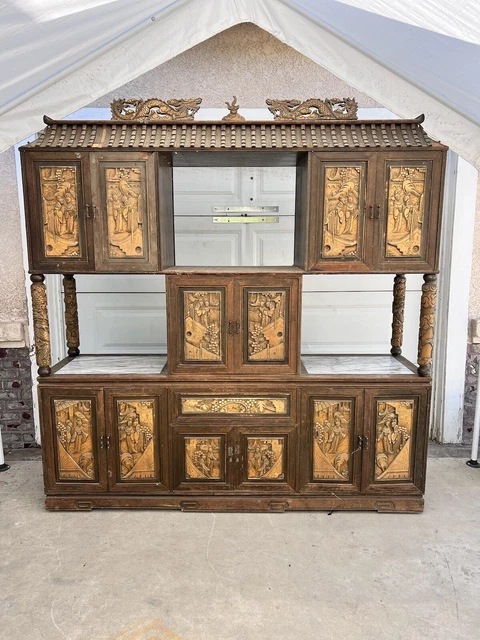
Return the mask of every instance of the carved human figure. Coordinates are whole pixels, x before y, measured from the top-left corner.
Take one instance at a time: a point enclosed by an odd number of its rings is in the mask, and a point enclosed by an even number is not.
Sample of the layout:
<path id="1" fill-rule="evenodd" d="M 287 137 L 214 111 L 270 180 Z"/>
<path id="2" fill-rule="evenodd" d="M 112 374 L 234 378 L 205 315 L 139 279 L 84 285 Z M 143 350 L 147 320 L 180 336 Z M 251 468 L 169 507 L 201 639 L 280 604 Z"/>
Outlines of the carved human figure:
<path id="1" fill-rule="evenodd" d="M 69 449 L 73 454 L 81 453 L 83 444 L 88 440 L 89 436 L 88 430 L 89 422 L 85 415 L 78 410 L 74 415 L 73 429 L 70 435 L 70 445 Z"/>
<path id="2" fill-rule="evenodd" d="M 325 444 L 325 451 L 333 453 L 338 451 L 339 446 L 342 441 L 346 436 L 343 427 L 347 422 L 343 415 L 339 412 L 334 413 L 334 421 L 333 426 L 329 429 L 327 438 Z"/>

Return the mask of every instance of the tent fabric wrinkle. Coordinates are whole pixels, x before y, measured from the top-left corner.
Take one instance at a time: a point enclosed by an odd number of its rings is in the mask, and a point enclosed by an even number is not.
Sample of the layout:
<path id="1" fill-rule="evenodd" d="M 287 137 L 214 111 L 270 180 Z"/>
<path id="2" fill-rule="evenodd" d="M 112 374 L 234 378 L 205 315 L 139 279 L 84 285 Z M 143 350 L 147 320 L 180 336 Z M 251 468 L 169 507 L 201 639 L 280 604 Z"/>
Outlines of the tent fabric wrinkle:
<path id="1" fill-rule="evenodd" d="M 426 116 L 425 128 L 431 136 L 442 141 L 474 165 L 480 167 L 480 17 L 480 2 L 472 0 L 459 4 L 456 0 L 433 1 L 399 0 L 144 0 L 140 3 L 123 0 L 12 0 L 0 5 L 0 151 L 5 149 L 42 128 L 42 114 L 60 119 L 220 32 L 243 22 L 251 22 L 311 59 L 356 89 L 368 95 L 402 118 L 413 118 L 423 111 Z"/>

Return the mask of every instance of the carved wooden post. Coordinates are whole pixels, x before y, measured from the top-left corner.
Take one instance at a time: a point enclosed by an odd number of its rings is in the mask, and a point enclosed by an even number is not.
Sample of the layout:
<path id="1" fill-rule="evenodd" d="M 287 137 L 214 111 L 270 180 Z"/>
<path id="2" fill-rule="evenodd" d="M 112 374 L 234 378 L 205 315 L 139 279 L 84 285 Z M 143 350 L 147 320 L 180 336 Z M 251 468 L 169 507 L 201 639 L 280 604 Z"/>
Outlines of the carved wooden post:
<path id="1" fill-rule="evenodd" d="M 51 359 L 50 336 L 48 315 L 47 308 L 47 300 L 46 287 L 44 283 L 45 277 L 43 274 L 34 274 L 30 276 L 32 282 L 31 289 L 33 315 L 34 335 L 36 354 L 36 359 L 39 376 L 48 376 L 51 372 Z"/>
<path id="2" fill-rule="evenodd" d="M 437 286 L 437 276 L 434 274 L 425 274 L 422 289 L 419 336 L 418 351 L 418 374 L 423 377 L 431 376 L 433 349 L 435 315 Z"/>
<path id="3" fill-rule="evenodd" d="M 397 274 L 394 279 L 392 311 L 392 323 L 391 352 L 392 355 L 401 355 L 402 351 L 404 320 L 405 298 L 406 294 L 406 277 L 402 274 Z"/>
<path id="4" fill-rule="evenodd" d="M 76 283 L 73 275 L 64 275 L 63 281 L 64 291 L 65 318 L 66 328 L 66 336 L 68 351 L 68 356 L 73 357 L 79 355 L 79 336 L 78 313 L 76 290 Z"/>

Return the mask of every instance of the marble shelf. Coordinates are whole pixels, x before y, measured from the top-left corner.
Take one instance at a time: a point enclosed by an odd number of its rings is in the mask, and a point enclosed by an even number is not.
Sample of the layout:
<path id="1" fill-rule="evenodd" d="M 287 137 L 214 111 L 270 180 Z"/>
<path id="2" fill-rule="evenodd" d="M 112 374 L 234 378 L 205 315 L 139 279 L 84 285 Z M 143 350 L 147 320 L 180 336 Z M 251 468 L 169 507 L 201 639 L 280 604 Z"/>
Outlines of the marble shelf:
<path id="1" fill-rule="evenodd" d="M 122 356 L 114 355 L 80 355 L 67 363 L 52 375 L 58 376 L 65 375 L 97 375 L 101 374 L 112 375 L 131 375 L 136 374 L 151 375 L 160 374 L 167 362 L 167 355 L 126 355 Z"/>
<path id="2" fill-rule="evenodd" d="M 389 355 L 306 355 L 301 357 L 305 369 L 309 375 L 409 375 L 415 375 L 406 365 Z"/>

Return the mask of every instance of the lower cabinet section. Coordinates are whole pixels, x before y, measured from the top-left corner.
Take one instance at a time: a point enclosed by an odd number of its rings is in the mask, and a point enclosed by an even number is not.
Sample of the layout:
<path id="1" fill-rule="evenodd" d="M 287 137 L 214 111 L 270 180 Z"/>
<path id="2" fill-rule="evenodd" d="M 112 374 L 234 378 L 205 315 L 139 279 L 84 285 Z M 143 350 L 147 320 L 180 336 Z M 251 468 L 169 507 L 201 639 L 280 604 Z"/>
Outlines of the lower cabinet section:
<path id="1" fill-rule="evenodd" d="M 45 485 L 48 508 L 89 508 L 97 506 L 144 506 L 191 509 L 232 510 L 339 509 L 375 509 L 379 511 L 418 511 L 423 509 L 430 386 L 409 384 L 333 386 L 303 383 L 286 385 L 218 385 L 121 384 L 102 388 L 80 384 L 44 385 L 40 388 Z M 154 503 L 154 495 L 171 496 L 173 501 Z"/>

